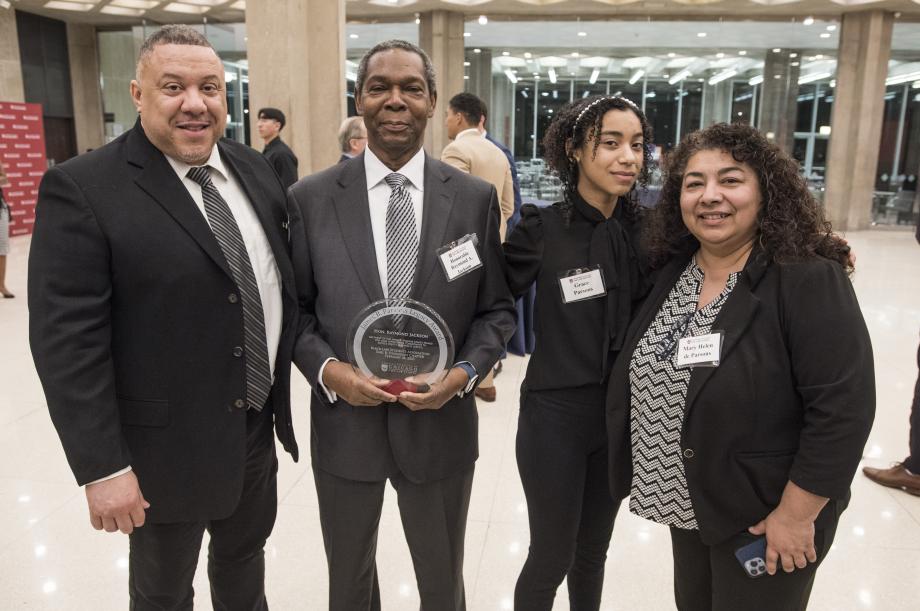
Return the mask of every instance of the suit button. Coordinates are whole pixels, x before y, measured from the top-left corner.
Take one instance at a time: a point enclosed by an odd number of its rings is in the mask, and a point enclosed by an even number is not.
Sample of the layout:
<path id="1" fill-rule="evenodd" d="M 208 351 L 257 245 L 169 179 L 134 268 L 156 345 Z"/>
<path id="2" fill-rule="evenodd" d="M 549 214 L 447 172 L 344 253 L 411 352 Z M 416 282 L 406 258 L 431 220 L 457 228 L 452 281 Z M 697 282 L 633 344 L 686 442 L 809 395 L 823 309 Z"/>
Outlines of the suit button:
<path id="1" fill-rule="evenodd" d="M 683 455 L 686 459 L 690 459 L 694 457 L 695 454 L 693 449 L 688 448 L 683 451 Z"/>
<path id="2" fill-rule="evenodd" d="M 237 346 L 233 348 L 232 352 L 233 356 L 237 357 L 241 357 L 243 354 L 243 348 L 239 346 Z"/>
<path id="3" fill-rule="evenodd" d="M 245 407 L 246 405 L 246 401 L 242 399 L 238 399 L 233 402 L 234 407 L 241 409 Z"/>
<path id="4" fill-rule="evenodd" d="M 234 304 L 238 302 L 238 298 L 237 294 L 233 293 L 232 293 L 228 295 L 228 300 L 229 302 Z"/>

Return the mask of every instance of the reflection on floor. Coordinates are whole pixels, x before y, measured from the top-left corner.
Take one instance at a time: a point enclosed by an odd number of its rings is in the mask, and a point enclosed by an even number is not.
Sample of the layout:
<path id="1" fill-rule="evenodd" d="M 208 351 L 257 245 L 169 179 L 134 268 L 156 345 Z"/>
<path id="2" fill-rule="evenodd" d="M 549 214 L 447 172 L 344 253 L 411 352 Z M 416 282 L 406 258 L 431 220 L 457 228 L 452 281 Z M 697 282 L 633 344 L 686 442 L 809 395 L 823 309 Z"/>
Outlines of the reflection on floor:
<path id="1" fill-rule="evenodd" d="M 8 285 L 18 298 L 0 301 L 0 525 L 0 609 L 110 610 L 127 608 L 127 538 L 95 531 L 89 525 L 82 491 L 75 486 L 47 413 L 28 349 L 25 278 L 28 238 L 13 239 Z M 920 324 L 920 248 L 908 232 L 874 231 L 847 235 L 858 256 L 858 273 L 853 277 L 875 345 L 879 413 L 866 450 L 865 463 L 881 467 L 904 456 L 907 450 L 909 404 L 917 370 L 915 359 Z M 860 473 L 853 484 L 853 502 L 843 517 L 833 549 L 819 573 L 812 598 L 811 609 L 916 609 L 920 578 L 920 498 L 872 485 Z M 465 577 L 470 610 L 476 611 L 511 609 L 513 586 L 529 545 L 526 512 L 514 458 L 518 389 L 527 361 L 510 356 L 497 380 L 499 401 L 480 405 L 481 457 L 477 465 L 466 545 Z M 325 609 L 326 569 L 309 459 L 295 465 L 285 454 L 280 460 L 278 521 L 268 545 L 268 597 L 273 610 Z M 619 516 L 609 556 L 603 610 L 672 610 L 670 553 L 667 531 L 623 511 Z M 418 609 L 418 601 L 411 560 L 402 535 L 393 493 L 389 489 L 381 523 L 378 563 L 385 610 Z M 308 444 L 308 385 L 297 375 L 295 386 L 296 423 L 302 445 Z M 211 609 L 203 561 L 196 578 L 197 608 Z M 568 609 L 564 584 L 557 599 L 556 609 Z"/>

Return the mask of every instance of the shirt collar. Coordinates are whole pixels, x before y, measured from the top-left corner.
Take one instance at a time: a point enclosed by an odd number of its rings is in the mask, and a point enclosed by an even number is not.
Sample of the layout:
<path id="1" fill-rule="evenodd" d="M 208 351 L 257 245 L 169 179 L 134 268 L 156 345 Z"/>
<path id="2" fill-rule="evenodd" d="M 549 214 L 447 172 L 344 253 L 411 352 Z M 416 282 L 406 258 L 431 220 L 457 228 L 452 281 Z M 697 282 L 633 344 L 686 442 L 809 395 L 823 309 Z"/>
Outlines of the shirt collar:
<path id="1" fill-rule="evenodd" d="M 366 147 L 364 155 L 365 170 L 368 190 L 374 188 L 388 175 L 393 172 L 373 153 L 370 147 Z M 407 177 L 414 187 L 420 191 L 424 191 L 424 177 L 425 157 L 424 148 L 420 147 L 416 154 L 404 165 L 396 171 Z"/>
<path id="2" fill-rule="evenodd" d="M 221 159 L 216 143 L 213 148 L 206 164 L 216 171 L 225 179 L 229 176 Z M 164 154 L 170 165 L 180 178 L 185 178 L 188 172 L 193 166 Z"/>
<path id="3" fill-rule="evenodd" d="M 469 128 L 460 132 L 455 136 L 455 140 L 475 134 L 477 136 L 484 137 L 484 134 L 480 134 L 478 128 Z"/>

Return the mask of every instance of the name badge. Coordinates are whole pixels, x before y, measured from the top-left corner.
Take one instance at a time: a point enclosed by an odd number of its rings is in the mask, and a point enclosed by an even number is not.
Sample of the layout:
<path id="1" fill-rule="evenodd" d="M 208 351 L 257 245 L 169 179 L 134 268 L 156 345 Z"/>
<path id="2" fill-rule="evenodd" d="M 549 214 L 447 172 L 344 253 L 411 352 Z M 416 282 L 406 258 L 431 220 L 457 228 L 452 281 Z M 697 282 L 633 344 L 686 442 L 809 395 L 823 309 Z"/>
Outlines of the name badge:
<path id="1" fill-rule="evenodd" d="M 718 367 L 720 362 L 723 332 L 716 332 L 711 334 L 681 338 L 678 342 L 676 364 L 677 368 L 696 367 Z"/>
<path id="2" fill-rule="evenodd" d="M 607 291 L 601 270 L 599 266 L 593 269 L 581 268 L 561 273 L 559 280 L 563 300 L 566 304 L 605 296 Z"/>
<path id="3" fill-rule="evenodd" d="M 467 235 L 436 250 L 438 258 L 445 273 L 448 282 L 451 282 L 483 266 L 477 250 L 478 239 L 475 234 L 467 234 Z"/>

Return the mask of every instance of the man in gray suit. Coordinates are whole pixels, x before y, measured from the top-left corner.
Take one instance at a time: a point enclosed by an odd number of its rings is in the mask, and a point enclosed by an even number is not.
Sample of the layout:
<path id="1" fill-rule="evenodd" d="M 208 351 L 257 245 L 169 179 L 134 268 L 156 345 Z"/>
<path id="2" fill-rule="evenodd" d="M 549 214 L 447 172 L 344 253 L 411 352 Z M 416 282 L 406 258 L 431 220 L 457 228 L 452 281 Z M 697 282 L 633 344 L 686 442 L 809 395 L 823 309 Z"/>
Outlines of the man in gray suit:
<path id="1" fill-rule="evenodd" d="M 294 260 L 302 302 L 303 328 L 293 358 L 312 386 L 312 460 L 329 571 L 330 610 L 380 609 L 375 560 L 377 532 L 386 480 L 396 489 L 404 530 L 414 561 L 422 608 L 427 611 L 465 610 L 462 574 L 464 535 L 475 461 L 478 456 L 478 418 L 472 389 L 494 364 L 515 327 L 513 301 L 506 284 L 499 235 L 499 205 L 494 187 L 426 155 L 422 148 L 425 126 L 434 113 L 436 98 L 434 72 L 428 57 L 415 44 L 390 40 L 371 49 L 359 63 L 356 81 L 356 105 L 366 124 L 369 145 L 363 154 L 298 182 L 289 192 L 290 203 L 300 217 L 294 224 Z M 430 305 L 446 321 L 456 344 L 456 360 L 444 379 L 425 392 L 389 394 L 383 382 L 363 378 L 346 361 L 346 336 L 353 319 L 366 305 L 384 298 L 412 298 Z M 449 282 L 437 259 L 437 249 L 469 234 L 476 235 L 482 266 Z"/>

